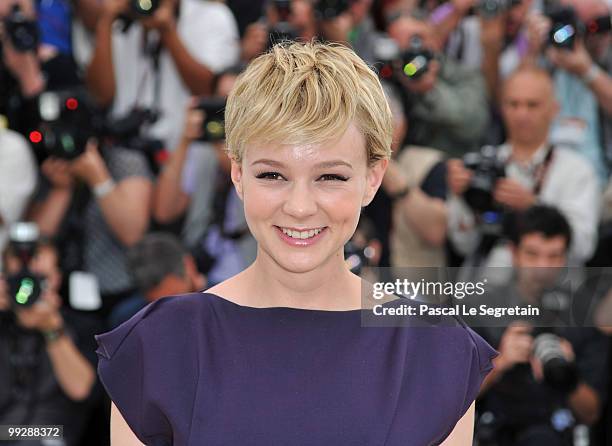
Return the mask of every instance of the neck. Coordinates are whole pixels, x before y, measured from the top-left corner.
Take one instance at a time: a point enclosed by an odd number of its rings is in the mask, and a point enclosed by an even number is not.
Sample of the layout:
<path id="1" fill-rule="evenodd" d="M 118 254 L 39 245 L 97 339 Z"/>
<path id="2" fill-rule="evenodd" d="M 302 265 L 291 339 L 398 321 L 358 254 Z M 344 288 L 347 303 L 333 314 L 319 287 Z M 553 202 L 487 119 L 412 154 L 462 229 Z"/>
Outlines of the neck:
<path id="1" fill-rule="evenodd" d="M 301 273 L 295 273 L 285 270 L 268 255 L 259 248 L 256 260 L 245 272 L 244 280 L 249 284 L 249 288 L 257 300 L 253 306 L 264 307 L 273 307 L 280 306 L 285 307 L 339 311 L 357 309 L 361 307 L 361 279 L 349 271 L 344 261 L 344 253 L 340 251 L 329 259 L 325 264 L 311 271 Z"/>
<path id="2" fill-rule="evenodd" d="M 512 157 L 517 160 L 522 161 L 527 161 L 531 159 L 537 150 L 541 147 L 546 143 L 547 139 L 542 139 L 535 142 L 521 142 L 510 140 L 509 143 L 512 148 Z"/>

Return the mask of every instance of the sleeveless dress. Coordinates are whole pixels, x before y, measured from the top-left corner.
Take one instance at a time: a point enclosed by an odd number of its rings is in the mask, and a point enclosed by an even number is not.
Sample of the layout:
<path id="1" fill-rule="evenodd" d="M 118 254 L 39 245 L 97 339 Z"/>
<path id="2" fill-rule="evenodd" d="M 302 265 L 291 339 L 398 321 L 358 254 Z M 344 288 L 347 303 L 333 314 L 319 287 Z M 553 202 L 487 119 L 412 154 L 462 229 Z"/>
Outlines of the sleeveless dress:
<path id="1" fill-rule="evenodd" d="M 149 304 L 130 319 L 111 331 L 97 335 L 98 371 L 102 384 L 132 430 L 145 445 L 206 446 L 234 445 L 383 446 L 426 446 L 439 444 L 446 438 L 477 396 L 481 383 L 492 367 L 491 360 L 499 353 L 459 319 L 453 318 L 412 327 L 362 327 L 361 310 L 333 311 L 273 307 L 261 308 L 243 306 L 213 294 L 200 292 L 162 298 Z"/>

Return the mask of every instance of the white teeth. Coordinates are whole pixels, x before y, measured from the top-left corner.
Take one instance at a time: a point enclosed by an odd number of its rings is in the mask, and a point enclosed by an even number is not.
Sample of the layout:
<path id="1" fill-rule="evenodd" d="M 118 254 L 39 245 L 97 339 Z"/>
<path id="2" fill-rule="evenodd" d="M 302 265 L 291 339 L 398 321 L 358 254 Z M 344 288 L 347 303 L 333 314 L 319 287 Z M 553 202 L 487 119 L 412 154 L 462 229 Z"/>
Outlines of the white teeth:
<path id="1" fill-rule="evenodd" d="M 283 228 L 281 228 L 282 232 L 287 235 L 293 238 L 300 239 L 305 239 L 310 238 L 320 233 L 323 229 L 315 229 L 307 231 L 294 231 L 289 229 Z"/>

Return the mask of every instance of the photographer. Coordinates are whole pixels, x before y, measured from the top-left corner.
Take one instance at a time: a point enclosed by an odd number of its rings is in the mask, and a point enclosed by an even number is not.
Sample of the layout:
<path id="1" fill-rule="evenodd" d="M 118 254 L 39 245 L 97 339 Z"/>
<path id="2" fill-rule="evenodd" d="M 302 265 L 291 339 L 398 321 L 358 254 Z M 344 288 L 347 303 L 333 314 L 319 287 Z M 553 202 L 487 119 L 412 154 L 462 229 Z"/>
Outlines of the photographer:
<path id="1" fill-rule="evenodd" d="M 460 156 L 478 146 L 488 121 L 488 107 L 483 80 L 479 73 L 460 66 L 438 53 L 434 31 L 431 25 L 424 20 L 401 13 L 390 19 L 387 29 L 388 34 L 398 46 L 401 54 L 400 60 L 394 62 L 394 74 L 392 80 L 397 86 L 397 94 L 402 98 L 410 127 L 404 144 L 416 145 L 435 148 L 453 156 Z"/>
<path id="2" fill-rule="evenodd" d="M 82 331 L 85 321 L 73 312 L 62 307 L 62 300 L 58 293 L 61 277 L 56 249 L 49 242 L 30 240 L 34 245 L 34 251 L 24 256 L 22 247 L 15 240 L 3 253 L 5 263 L 4 276 L 0 278 L 0 380 L 4 383 L 0 388 L 0 424 L 53 425 L 63 425 L 65 446 L 78 446 L 89 411 L 92 392 L 96 379 L 94 367 L 95 357 L 92 343 L 94 328 L 88 334 Z M 31 289 L 38 290 L 28 296 L 35 302 L 27 305 L 20 298 L 25 294 L 24 279 L 16 292 L 13 277 L 26 277 L 19 274 L 25 274 L 38 284 Z M 36 299 L 36 292 L 40 293 Z"/>
<path id="3" fill-rule="evenodd" d="M 399 268 L 412 267 L 432 267 L 445 265 L 444 243 L 446 239 L 447 224 L 445 164 L 443 155 L 440 151 L 424 147 L 409 146 L 403 147 L 401 151 L 399 146 L 404 138 L 406 130 L 409 126 L 399 103 L 388 96 L 388 100 L 394 120 L 394 130 L 392 148 L 393 152 L 398 154 L 395 159 L 391 159 L 382 182 L 382 187 L 392 202 L 392 221 L 389 237 L 390 256 L 391 266 Z"/>
<path id="4" fill-rule="evenodd" d="M 143 153 L 118 147 L 103 147 L 99 150 L 95 142 L 89 141 L 83 154 L 72 160 L 49 156 L 42 165 L 42 172 L 50 185 L 46 194 L 39 197 L 32 210 L 33 219 L 38 223 L 42 234 L 49 237 L 57 237 L 63 242 L 60 247 L 63 257 L 65 272 L 77 269 L 93 274 L 97 280 L 102 300 L 102 311 L 101 316 L 105 317 L 115 303 L 131 295 L 134 287 L 126 266 L 126 249 L 140 240 L 149 225 L 152 190 L 152 176 Z"/>
<path id="5" fill-rule="evenodd" d="M 110 317 L 109 327 L 113 328 L 127 320 L 147 304 L 165 296 L 185 294 L 202 290 L 206 284 L 206 278 L 198 272 L 194 259 L 175 236 L 169 233 L 156 232 L 148 234 L 128 251 L 128 265 L 140 294 L 123 302 L 116 307 Z"/>
<path id="6" fill-rule="evenodd" d="M 95 51 L 86 73 L 87 85 L 102 106 L 112 106 L 111 113 L 114 117 L 126 116 L 135 108 L 150 109 L 160 114 L 159 118 L 152 122 L 147 135 L 162 140 L 166 147 L 176 147 L 185 116 L 183 111 L 190 95 L 210 94 L 214 74 L 235 63 L 240 55 L 237 26 L 230 10 L 223 3 L 195 0 L 163 0 L 152 2 L 149 10 L 138 9 L 138 3 L 130 0 L 105 0 L 100 7 L 99 18 L 96 25 Z"/>
<path id="7" fill-rule="evenodd" d="M 607 182 L 612 155 L 612 80 L 610 74 L 612 67 L 612 34 L 610 30 L 610 7 L 605 0 L 563 0 L 564 9 L 551 12 L 548 16 L 537 15 L 532 18 L 529 29 L 530 57 L 531 61 L 537 61 L 544 55 L 553 68 L 556 94 L 560 104 L 560 114 L 552 129 L 551 138 L 556 141 L 565 141 L 591 161 L 603 185 Z M 565 34 L 565 29 L 574 29 L 572 33 Z"/>
<path id="8" fill-rule="evenodd" d="M 484 380 L 480 394 L 480 445 L 510 446 L 545 445 L 549 446 L 572 445 L 572 429 L 576 423 L 591 425 L 598 420 L 606 394 L 609 340 L 591 326 L 568 326 L 561 323 L 542 324 L 539 318 L 534 326 L 528 321 L 517 318 L 508 326 L 500 324 L 485 324 L 477 330 L 501 353 L 494 361 L 494 371 Z M 512 239 L 514 278 L 508 285 L 489 290 L 487 298 L 500 307 L 536 305 L 541 308 L 542 314 L 554 315 L 552 321 L 567 321 L 570 313 L 581 296 L 569 295 L 567 300 L 557 293 L 546 296 L 546 291 L 556 285 L 565 266 L 572 238 L 569 224 L 556 209 L 545 206 L 535 206 L 516 216 Z"/>
<path id="9" fill-rule="evenodd" d="M 582 156 L 567 148 L 551 144 L 548 137 L 550 126 L 558 111 L 558 106 L 554 98 L 553 84 L 547 72 L 536 68 L 527 67 L 518 70 L 505 82 L 502 99 L 502 113 L 508 136 L 507 142 L 496 148 L 491 156 L 504 170 L 501 178 L 490 170 L 475 176 L 475 171 L 467 168 L 462 160 L 448 160 L 448 183 L 451 194 L 449 198 L 449 237 L 461 254 L 468 255 L 475 253 L 484 235 L 482 223 L 490 210 L 498 212 L 524 210 L 537 203 L 544 203 L 558 208 L 568 220 L 572 229 L 573 242 L 569 255 L 571 265 L 580 265 L 589 259 L 593 252 L 597 238 L 597 227 L 600 205 L 600 191 L 596 177 L 591 166 Z M 466 204 L 465 193 L 473 189 L 475 178 L 480 184 L 484 179 L 488 189 L 476 184 L 492 201 L 491 208 L 475 210 Z M 483 259 L 488 266 L 510 266 L 510 253 L 503 244 L 497 243 L 491 253 Z"/>
<path id="10" fill-rule="evenodd" d="M 179 146 L 174 151 L 159 176 L 154 193 L 153 215 L 158 222 L 166 225 L 185 215 L 181 237 L 186 246 L 199 252 L 196 256 L 200 270 L 208 276 L 209 282 L 216 283 L 240 271 L 254 260 L 256 252 L 255 243 L 247 228 L 242 204 L 232 187 L 229 174 L 231 162 L 225 151 L 224 130 L 213 136 L 207 129 L 206 120 L 223 120 L 222 116 L 212 116 L 224 108 L 224 103 L 213 107 L 205 106 L 212 115 L 208 117 L 194 99 L 187 112 L 187 118 Z M 240 66 L 225 70 L 216 77 L 214 86 L 215 98 L 225 100 L 241 70 Z"/>

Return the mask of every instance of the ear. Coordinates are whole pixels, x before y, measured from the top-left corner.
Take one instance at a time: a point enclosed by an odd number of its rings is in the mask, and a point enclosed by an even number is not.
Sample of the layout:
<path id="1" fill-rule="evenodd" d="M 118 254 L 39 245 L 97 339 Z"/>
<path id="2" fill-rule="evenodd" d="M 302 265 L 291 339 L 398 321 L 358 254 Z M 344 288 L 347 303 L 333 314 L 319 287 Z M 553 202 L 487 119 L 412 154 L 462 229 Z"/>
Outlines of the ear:
<path id="1" fill-rule="evenodd" d="M 362 207 L 368 206 L 373 199 L 380 186 L 382 181 L 389 162 L 390 161 L 386 159 L 377 160 L 377 161 L 367 168 L 366 181 L 366 188 L 362 202 Z"/>
<path id="2" fill-rule="evenodd" d="M 242 165 L 235 160 L 231 158 L 231 178 L 234 185 L 237 193 L 241 200 L 243 200 L 242 174 Z"/>

